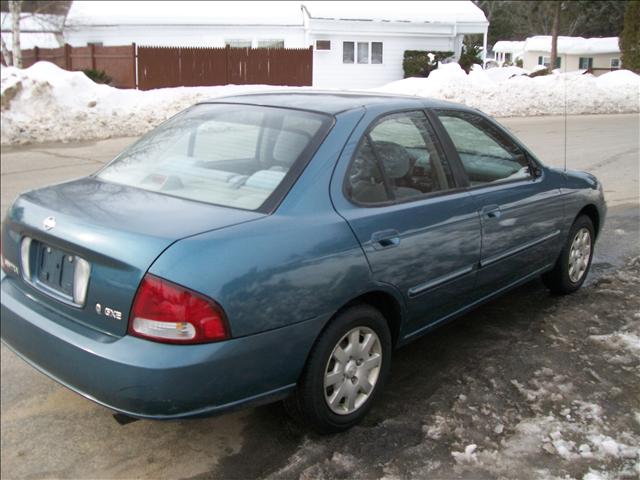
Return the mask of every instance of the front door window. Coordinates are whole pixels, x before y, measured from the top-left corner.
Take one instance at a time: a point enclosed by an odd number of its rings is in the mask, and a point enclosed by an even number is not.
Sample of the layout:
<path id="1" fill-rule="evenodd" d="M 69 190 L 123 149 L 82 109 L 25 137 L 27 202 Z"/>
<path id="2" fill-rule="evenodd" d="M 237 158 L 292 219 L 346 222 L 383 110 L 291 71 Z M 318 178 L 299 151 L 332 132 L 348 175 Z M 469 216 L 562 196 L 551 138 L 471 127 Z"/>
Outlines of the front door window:
<path id="1" fill-rule="evenodd" d="M 437 114 L 454 144 L 467 175 L 471 186 L 516 180 L 530 177 L 530 170 L 527 158 L 520 148 L 511 141 L 499 130 L 480 116 L 469 112 L 461 111 L 442 111 Z"/>

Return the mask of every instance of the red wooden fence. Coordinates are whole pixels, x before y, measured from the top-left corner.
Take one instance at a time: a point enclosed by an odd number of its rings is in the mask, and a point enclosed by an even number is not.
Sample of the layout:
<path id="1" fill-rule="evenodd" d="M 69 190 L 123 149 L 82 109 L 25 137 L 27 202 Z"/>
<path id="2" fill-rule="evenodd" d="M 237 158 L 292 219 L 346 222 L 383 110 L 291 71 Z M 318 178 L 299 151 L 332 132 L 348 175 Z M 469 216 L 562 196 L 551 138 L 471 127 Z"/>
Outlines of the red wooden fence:
<path id="1" fill-rule="evenodd" d="M 24 69 L 41 60 L 49 61 L 64 69 L 75 71 L 90 69 L 103 70 L 113 79 L 113 87 L 148 89 L 182 86 L 207 86 L 233 84 L 257 84 L 303 86 L 312 86 L 313 49 L 273 49 L 186 47 L 140 47 L 136 48 L 135 44 L 122 46 L 108 46 L 90 45 L 83 47 L 73 47 L 68 44 L 59 48 L 42 49 L 37 47 L 22 51 Z"/>
<path id="2" fill-rule="evenodd" d="M 234 84 L 257 84 L 303 86 L 310 86 L 312 82 L 313 48 L 305 49 L 276 49 L 177 47 L 138 47 L 138 87 L 142 90 L 165 87 L 184 86 L 200 86 Z"/>
<path id="3" fill-rule="evenodd" d="M 136 88 L 136 79 L 135 44 L 122 46 L 107 46 L 89 45 L 85 47 L 73 47 L 67 44 L 63 47 L 47 49 L 37 47 L 22 51 L 23 67 L 26 68 L 41 60 L 48 61 L 57 65 L 61 68 L 72 71 L 79 71 L 87 69 L 103 70 L 113 79 L 112 84 L 117 87 L 124 88 Z"/>

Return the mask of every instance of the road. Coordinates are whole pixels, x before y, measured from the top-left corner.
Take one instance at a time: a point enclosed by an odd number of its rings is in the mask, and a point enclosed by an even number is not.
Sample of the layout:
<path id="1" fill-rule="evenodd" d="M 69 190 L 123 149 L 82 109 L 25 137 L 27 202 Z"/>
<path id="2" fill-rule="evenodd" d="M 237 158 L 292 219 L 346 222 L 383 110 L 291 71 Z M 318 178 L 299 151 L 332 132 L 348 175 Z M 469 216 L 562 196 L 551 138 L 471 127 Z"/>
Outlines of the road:
<path id="1" fill-rule="evenodd" d="M 603 181 L 610 211 L 596 254 L 589 286 L 576 295 L 560 299 L 550 296 L 537 280 L 397 352 L 388 389 L 362 426 L 337 437 L 316 437 L 290 422 L 278 404 L 202 420 L 163 422 L 139 421 L 122 426 L 114 421 L 109 411 L 76 395 L 35 371 L 2 345 L 1 352 L 1 400 L 0 475 L 4 478 L 224 478 L 283 477 L 300 478 L 399 477 L 477 478 L 488 477 L 523 478 L 544 470 L 560 477 L 585 474 L 590 464 L 565 461 L 542 450 L 522 453 L 508 445 L 519 442 L 519 424 L 538 416 L 543 404 L 546 412 L 563 406 L 558 397 L 520 396 L 532 377 L 542 385 L 549 371 L 573 380 L 571 393 L 557 393 L 563 401 L 599 398 L 606 403 L 611 425 L 589 424 L 591 428 L 629 430 L 636 440 L 640 427 L 629 417 L 640 381 L 625 369 L 636 367 L 635 363 L 612 366 L 593 354 L 582 333 L 588 321 L 589 332 L 602 333 L 628 320 L 640 307 L 629 272 L 615 276 L 629 257 L 640 254 L 639 183 L 640 123 L 637 115 L 570 116 L 567 121 L 567 167 L 591 171 Z M 2 214 L 20 191 L 84 175 L 96 169 L 135 139 L 127 138 L 80 144 L 50 144 L 1 149 L 1 206 Z M 558 117 L 502 119 L 502 123 L 512 130 L 547 164 L 563 166 L 565 119 Z M 490 469 L 479 461 L 451 456 L 471 443 L 493 451 Z M 598 465 L 623 473 L 623 460 L 600 460 Z M 477 410 L 502 421 L 485 431 Z M 588 370 L 607 384 L 596 388 Z M 604 291 L 598 282 L 617 285 Z M 618 393 L 616 397 L 606 397 L 609 391 Z M 511 455 L 518 460 L 505 461 Z"/>

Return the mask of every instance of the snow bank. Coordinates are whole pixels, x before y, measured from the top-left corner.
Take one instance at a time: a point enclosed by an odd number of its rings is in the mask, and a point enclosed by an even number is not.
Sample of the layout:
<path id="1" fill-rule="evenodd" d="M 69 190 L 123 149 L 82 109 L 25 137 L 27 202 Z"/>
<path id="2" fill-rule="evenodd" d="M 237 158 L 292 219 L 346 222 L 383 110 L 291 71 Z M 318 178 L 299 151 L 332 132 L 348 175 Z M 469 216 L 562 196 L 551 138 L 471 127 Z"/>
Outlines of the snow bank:
<path id="1" fill-rule="evenodd" d="M 426 78 L 410 78 L 390 83 L 375 90 L 383 92 L 400 93 L 441 99 L 469 105 L 497 117 L 565 114 L 565 96 L 567 114 L 633 113 L 640 111 L 640 76 L 625 70 L 612 72 L 596 77 L 575 72 L 549 75 L 532 78 L 522 75 L 525 71 L 516 67 L 499 68 L 484 70 L 473 70 L 467 75 L 456 62 L 440 66 Z"/>
<path id="2" fill-rule="evenodd" d="M 615 88 L 619 86 L 623 86 L 627 85 L 638 88 L 638 80 L 639 76 L 632 72 L 627 70 L 617 70 L 602 75 L 596 78 L 596 82 L 600 88 Z"/>
<path id="3" fill-rule="evenodd" d="M 19 69 L 12 67 L 2 67 L 1 76 L 2 118 L 1 144 L 37 143 L 51 141 L 68 141 L 91 140 L 122 136 L 139 136 L 179 111 L 203 99 L 242 92 L 274 89 L 270 86 L 262 85 L 207 87 L 180 87 L 145 91 L 118 89 L 106 85 L 96 84 L 81 72 L 71 72 L 64 70 L 49 62 L 39 62 L 26 69 Z"/>
<path id="4" fill-rule="evenodd" d="M 184 108 L 204 99 L 243 92 L 294 88 L 259 85 L 204 87 L 182 87 L 143 91 L 118 89 L 94 83 L 82 73 L 65 71 L 48 62 L 39 62 L 26 69 L 1 67 L 2 117 L 1 144 L 10 144 L 91 140 L 122 136 L 138 136 Z M 572 114 L 595 113 L 626 113 L 639 111 L 640 76 L 624 70 L 608 73 L 598 78 L 577 73 L 561 74 L 532 78 L 521 75 L 527 72 L 516 67 L 497 68 L 486 70 L 476 67 L 468 75 L 455 63 L 442 65 L 427 78 L 410 78 L 390 83 L 373 91 L 425 96 L 453 101 L 478 108 L 493 116 L 526 116 L 560 114 L 564 113 L 564 100 L 567 95 L 567 113 Z"/>
<path id="5" fill-rule="evenodd" d="M 494 68 L 488 69 L 484 71 L 488 78 L 494 82 L 498 82 L 502 81 L 507 80 L 512 77 L 522 75 L 526 75 L 530 72 L 517 66 L 506 66 L 508 67 Z"/>

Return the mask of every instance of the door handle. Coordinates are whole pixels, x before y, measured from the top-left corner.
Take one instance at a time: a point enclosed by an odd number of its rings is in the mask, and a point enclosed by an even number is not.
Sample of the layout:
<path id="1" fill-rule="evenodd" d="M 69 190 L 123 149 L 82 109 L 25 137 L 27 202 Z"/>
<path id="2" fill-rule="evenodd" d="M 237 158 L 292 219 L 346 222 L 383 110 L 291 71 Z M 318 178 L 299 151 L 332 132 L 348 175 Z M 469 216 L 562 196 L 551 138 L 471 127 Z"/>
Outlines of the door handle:
<path id="1" fill-rule="evenodd" d="M 481 210 L 481 214 L 485 217 L 492 219 L 499 219 L 501 215 L 501 210 L 499 206 L 497 205 L 490 205 L 483 207 Z"/>
<path id="2" fill-rule="evenodd" d="M 371 241 L 374 249 L 379 250 L 394 247 L 400 245 L 400 236 L 398 231 L 390 229 L 373 233 L 371 237 Z"/>

